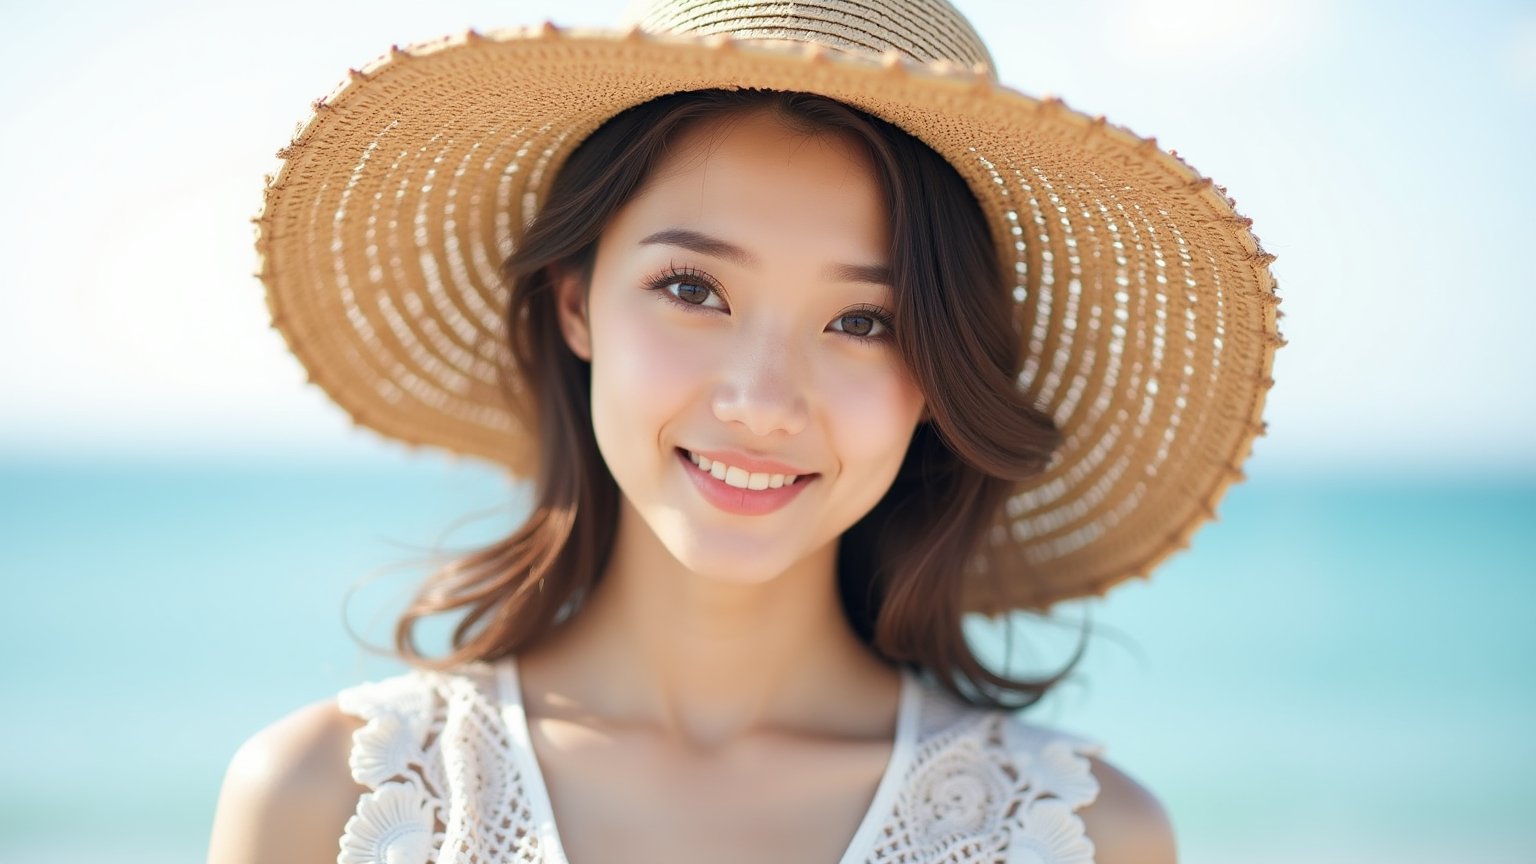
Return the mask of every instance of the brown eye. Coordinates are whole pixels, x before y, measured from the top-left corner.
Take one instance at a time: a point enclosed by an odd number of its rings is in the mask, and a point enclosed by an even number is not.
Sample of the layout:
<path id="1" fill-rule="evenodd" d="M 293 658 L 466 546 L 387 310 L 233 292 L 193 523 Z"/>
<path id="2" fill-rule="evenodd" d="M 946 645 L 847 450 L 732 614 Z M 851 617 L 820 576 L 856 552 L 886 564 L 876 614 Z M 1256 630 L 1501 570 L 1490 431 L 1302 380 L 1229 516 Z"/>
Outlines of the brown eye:
<path id="1" fill-rule="evenodd" d="M 710 288 L 700 285 L 684 282 L 676 282 L 668 286 L 672 294 L 684 302 L 694 305 L 703 305 L 712 293 Z"/>
<path id="2" fill-rule="evenodd" d="M 873 343 L 885 340 L 891 335 L 891 322 L 889 317 L 881 311 L 863 309 L 841 315 L 832 322 L 831 329 L 851 337 L 861 342 Z"/>
<path id="3" fill-rule="evenodd" d="M 874 330 L 876 323 L 872 317 L 865 315 L 847 315 L 840 319 L 843 323 L 842 331 L 855 336 L 868 336 Z"/>

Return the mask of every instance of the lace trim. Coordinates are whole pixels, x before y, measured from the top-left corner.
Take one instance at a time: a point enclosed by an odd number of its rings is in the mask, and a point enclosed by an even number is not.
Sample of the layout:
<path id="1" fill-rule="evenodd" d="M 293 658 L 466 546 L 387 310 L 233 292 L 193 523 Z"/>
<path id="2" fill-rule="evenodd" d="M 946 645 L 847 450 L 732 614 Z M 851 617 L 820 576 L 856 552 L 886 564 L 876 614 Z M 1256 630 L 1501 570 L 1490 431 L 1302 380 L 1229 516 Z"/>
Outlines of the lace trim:
<path id="1" fill-rule="evenodd" d="M 373 790 L 360 796 L 354 815 L 345 823 L 337 864 L 383 864 L 436 861 L 444 835 L 444 803 L 442 794 L 446 784 L 438 754 L 446 719 L 445 702 L 437 698 L 435 674 L 408 674 L 343 690 L 337 697 L 340 710 L 367 722 L 353 734 L 348 766 L 355 781 Z"/>
<path id="2" fill-rule="evenodd" d="M 371 790 L 362 795 L 341 836 L 338 864 L 443 864 L 545 861 L 546 853 L 529 806 L 531 790 L 513 760 L 513 740 L 499 713 L 494 667 L 478 664 L 451 675 L 417 671 L 344 690 L 337 696 L 341 711 L 367 721 L 354 734 L 348 765 L 355 780 Z M 1087 757 L 1101 755 L 1101 745 L 1004 714 L 961 707 L 932 690 L 923 696 L 921 732 L 896 794 L 869 845 L 854 857 L 884 864 L 1092 864 L 1094 848 L 1076 811 L 1096 799 L 1100 788 Z"/>
<path id="3" fill-rule="evenodd" d="M 538 836 L 531 831 L 522 778 L 509 759 L 513 747 L 495 705 L 492 667 L 475 663 L 450 676 L 417 670 L 342 691 L 337 697 L 341 711 L 367 721 L 354 735 L 348 765 L 355 780 L 372 790 L 362 795 L 340 838 L 339 864 L 491 864 L 534 864 L 543 860 Z"/>
<path id="4" fill-rule="evenodd" d="M 868 852 L 868 860 L 896 864 L 940 863 L 955 864 L 1093 864 L 1094 847 L 1076 810 L 1096 800 L 1100 789 L 1087 757 L 1100 755 L 1103 748 L 1095 742 L 1029 724 L 1005 713 L 973 711 L 955 712 L 953 721 L 925 736 L 879 843 Z"/>

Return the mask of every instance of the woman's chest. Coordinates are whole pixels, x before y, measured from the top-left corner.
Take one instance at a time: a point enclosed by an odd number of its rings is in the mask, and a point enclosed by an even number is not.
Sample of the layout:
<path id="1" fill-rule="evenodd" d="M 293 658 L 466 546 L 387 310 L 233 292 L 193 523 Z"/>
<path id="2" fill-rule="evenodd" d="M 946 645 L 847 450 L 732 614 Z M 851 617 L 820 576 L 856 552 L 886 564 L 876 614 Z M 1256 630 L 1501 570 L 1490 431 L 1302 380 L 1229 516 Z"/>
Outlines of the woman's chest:
<path id="1" fill-rule="evenodd" d="M 890 741 L 855 742 L 776 737 L 758 739 L 709 752 L 697 752 L 643 733 L 575 731 L 556 721 L 530 723 L 530 738 L 548 794 L 560 845 L 571 864 L 614 861 L 683 863 L 692 862 L 839 862 L 865 819 L 892 753 Z"/>

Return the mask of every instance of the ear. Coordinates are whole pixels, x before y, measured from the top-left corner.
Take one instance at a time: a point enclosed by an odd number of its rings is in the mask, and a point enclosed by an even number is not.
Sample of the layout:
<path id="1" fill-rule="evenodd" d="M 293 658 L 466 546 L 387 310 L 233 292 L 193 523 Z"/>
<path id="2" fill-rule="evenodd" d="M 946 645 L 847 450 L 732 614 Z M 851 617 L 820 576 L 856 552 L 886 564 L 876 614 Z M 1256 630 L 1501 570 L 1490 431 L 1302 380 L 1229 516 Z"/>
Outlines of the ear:
<path id="1" fill-rule="evenodd" d="M 550 277 L 555 296 L 557 313 L 562 334 L 570 350 L 578 357 L 587 362 L 591 361 L 591 338 L 587 299 L 587 281 L 579 269 L 567 267 L 555 268 L 551 267 Z"/>

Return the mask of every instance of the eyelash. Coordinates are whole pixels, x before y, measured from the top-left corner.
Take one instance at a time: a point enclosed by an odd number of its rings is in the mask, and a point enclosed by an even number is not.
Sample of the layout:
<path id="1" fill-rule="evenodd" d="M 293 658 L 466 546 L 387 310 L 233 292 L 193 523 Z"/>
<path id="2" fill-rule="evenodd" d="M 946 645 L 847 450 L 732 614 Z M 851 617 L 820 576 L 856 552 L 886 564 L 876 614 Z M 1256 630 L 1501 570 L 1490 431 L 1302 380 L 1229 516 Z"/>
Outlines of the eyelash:
<path id="1" fill-rule="evenodd" d="M 718 283 L 708 274 L 690 267 L 671 267 L 645 281 L 644 288 L 656 293 L 657 299 L 682 309 L 686 312 L 706 313 L 714 310 L 701 304 L 693 304 L 682 300 L 667 290 L 672 285 L 681 283 L 692 284 L 702 287 L 723 300 L 725 295 Z M 862 336 L 837 330 L 833 331 L 859 342 L 870 343 L 886 341 L 894 337 L 893 320 L 889 312 L 882 307 L 870 304 L 859 304 L 839 314 L 836 320 L 852 317 L 866 317 L 875 321 L 884 330 L 880 335 Z"/>

